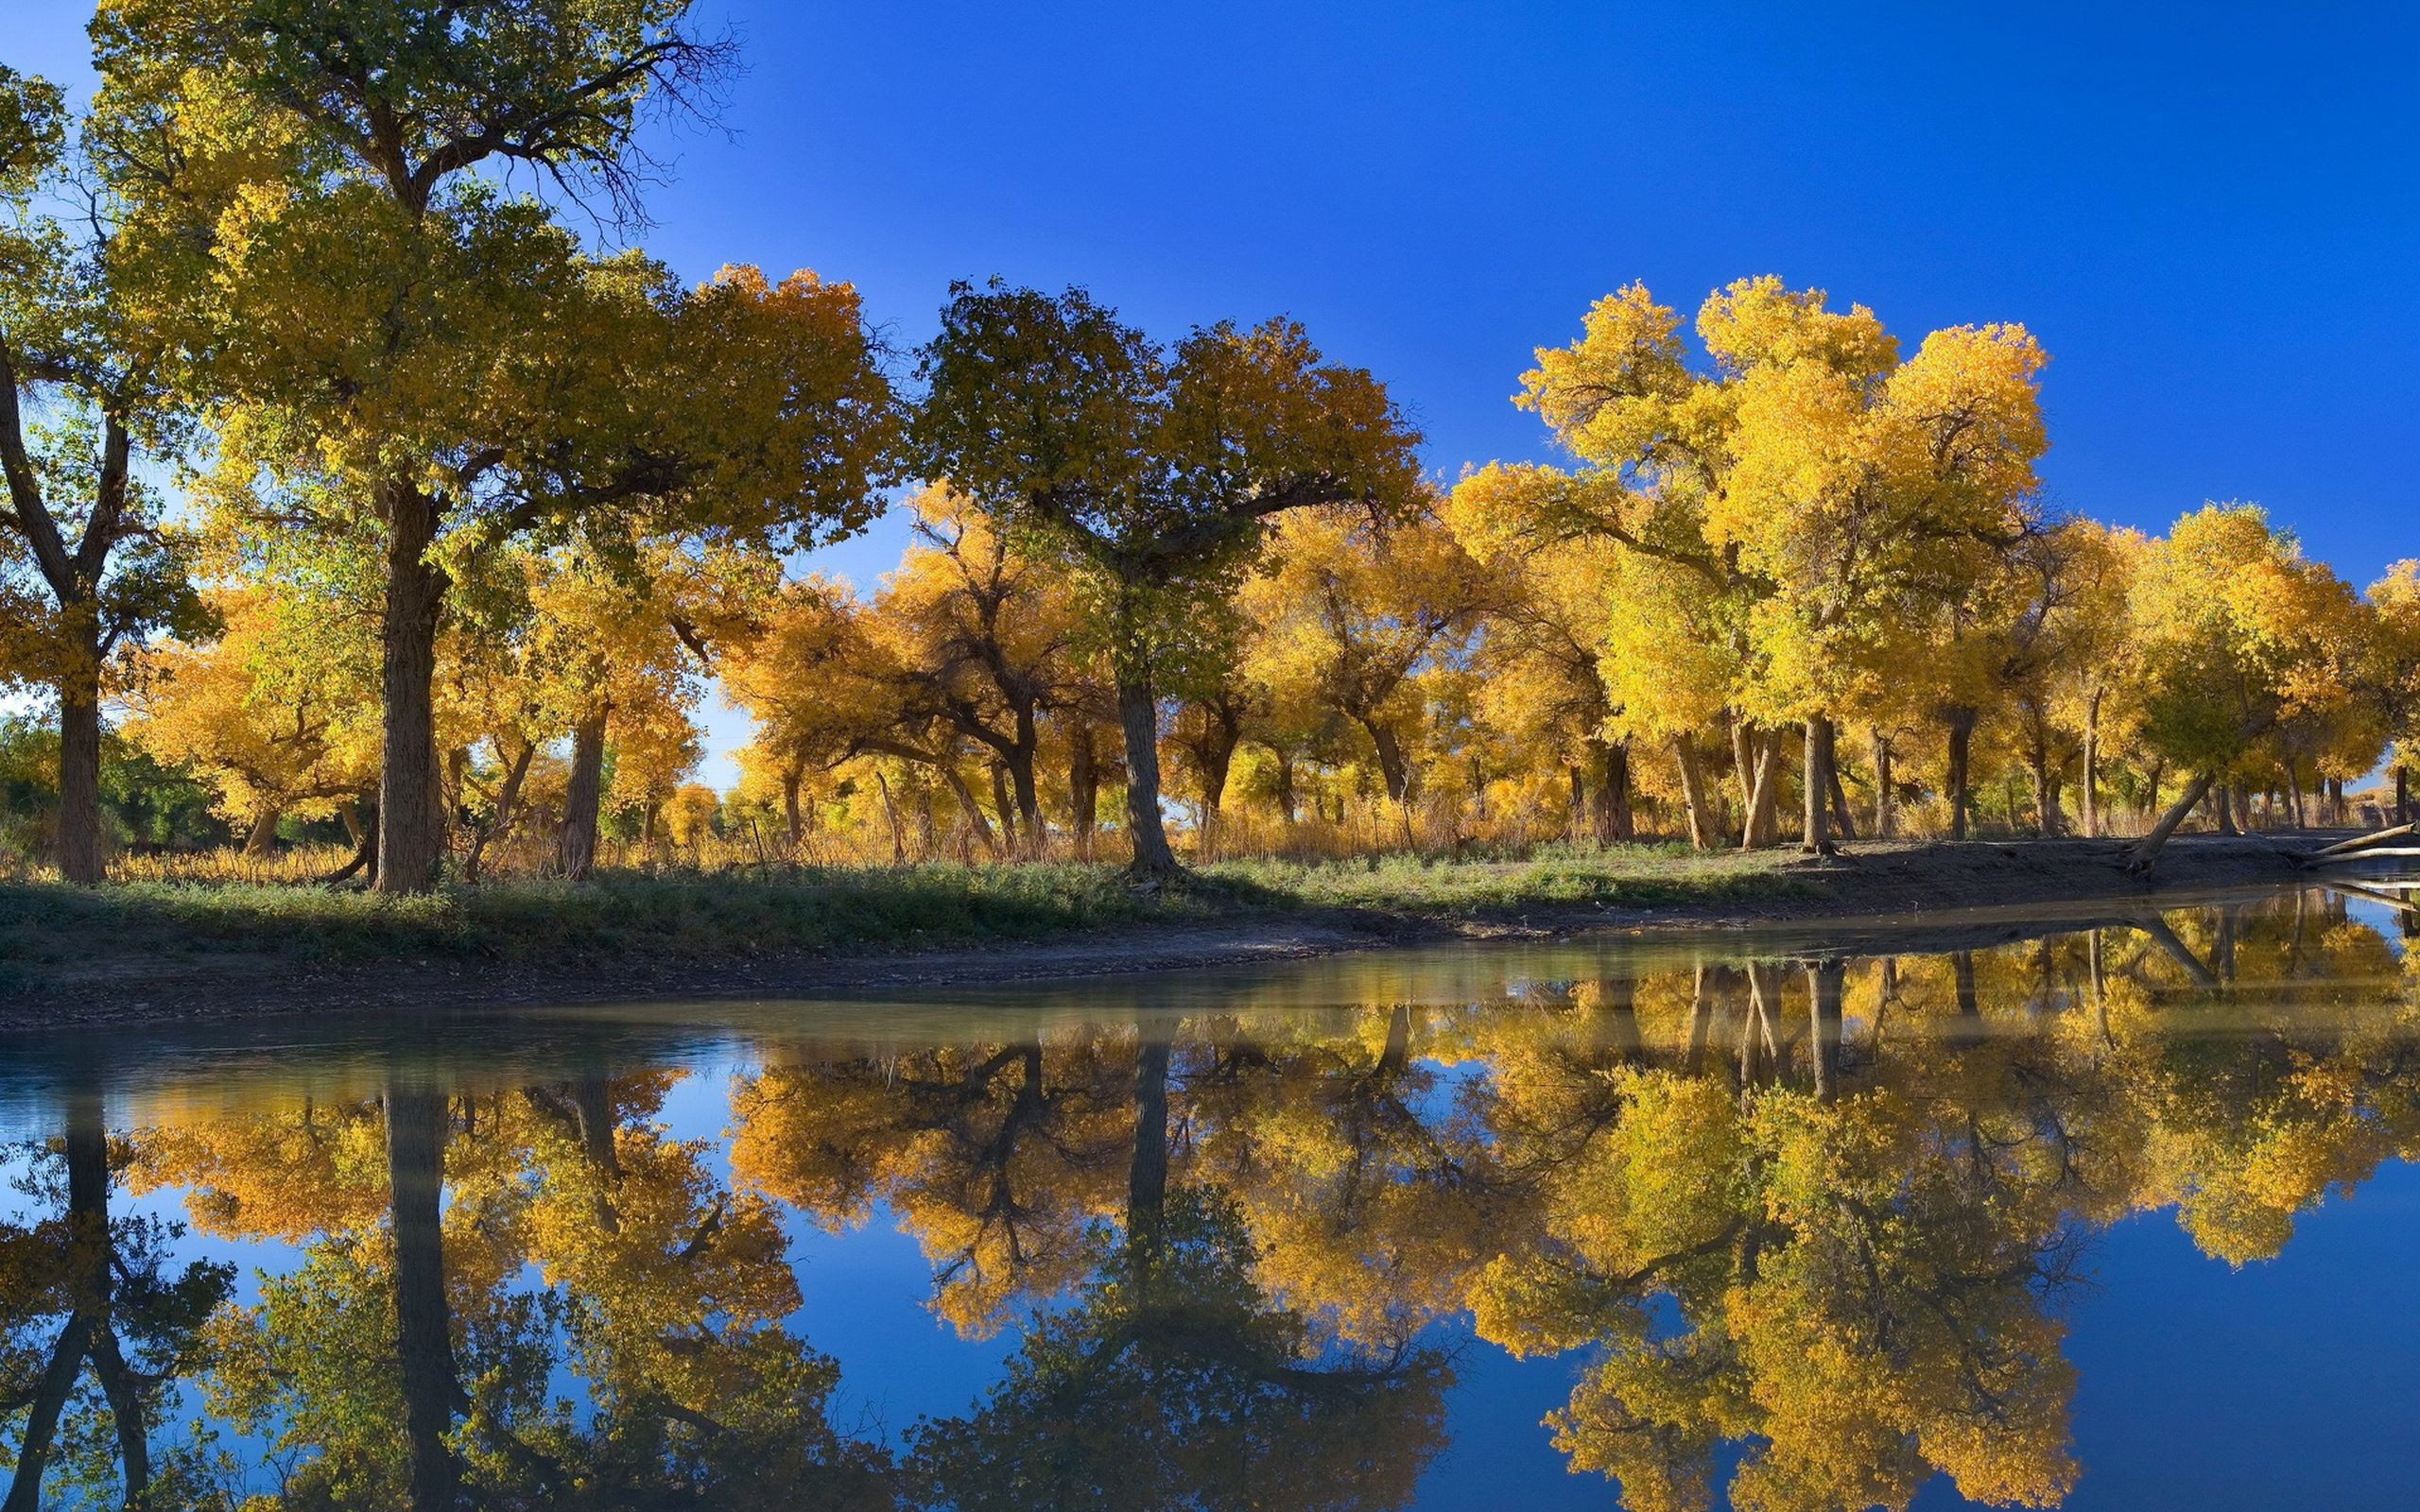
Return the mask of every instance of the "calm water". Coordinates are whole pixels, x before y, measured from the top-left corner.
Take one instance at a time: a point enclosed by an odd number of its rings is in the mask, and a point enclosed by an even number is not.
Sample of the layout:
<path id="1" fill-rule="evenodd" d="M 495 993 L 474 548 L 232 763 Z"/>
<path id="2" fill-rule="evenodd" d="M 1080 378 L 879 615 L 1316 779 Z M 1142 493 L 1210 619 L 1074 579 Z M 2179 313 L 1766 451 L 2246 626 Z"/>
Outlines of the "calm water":
<path id="1" fill-rule="evenodd" d="M 616 1009 L 0 1040 L 0 1464 L 16 1464 L 6 1507 L 41 1505 L 118 1505 L 133 1474 L 156 1507 L 960 1507 L 967 1508 L 1953 1507 L 1972 1502 L 2130 1509 L 2406 1505 L 2420 1472 L 2420 1313 L 2411 1302 L 2420 1218 L 2420 1004 L 2394 877 L 2364 885 L 1935 924 L 1434 951 L 901 1001 Z"/>

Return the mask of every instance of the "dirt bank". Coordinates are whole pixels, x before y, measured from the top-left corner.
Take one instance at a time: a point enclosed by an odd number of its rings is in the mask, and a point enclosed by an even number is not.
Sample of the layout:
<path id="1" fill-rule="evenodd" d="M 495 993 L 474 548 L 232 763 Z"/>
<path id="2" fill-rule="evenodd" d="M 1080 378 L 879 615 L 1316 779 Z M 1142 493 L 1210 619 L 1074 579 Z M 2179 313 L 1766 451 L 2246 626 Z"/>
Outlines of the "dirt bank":
<path id="1" fill-rule="evenodd" d="M 2294 856 L 2325 837 L 2180 837 L 2150 883 L 2124 870 L 2118 843 L 2073 840 L 1858 845 L 1837 858 L 1793 860 L 1778 868 L 1770 896 L 1651 907 L 1510 905 L 1458 915 L 1407 908 L 1251 909 L 1206 921 L 1082 931 L 1038 941 L 883 954 L 775 953 L 747 957 L 490 962 L 400 959 L 324 970 L 247 956 L 125 956 L 105 938 L 77 942 L 72 957 L 0 1000 L 0 1029 L 291 1013 L 681 999 L 801 998 L 1245 964 L 1458 939 L 1544 937 L 1597 930 L 1673 931 L 1780 921 L 1892 916 L 1899 919 L 1982 908 L 2065 904 L 2281 883 L 2304 876 Z"/>

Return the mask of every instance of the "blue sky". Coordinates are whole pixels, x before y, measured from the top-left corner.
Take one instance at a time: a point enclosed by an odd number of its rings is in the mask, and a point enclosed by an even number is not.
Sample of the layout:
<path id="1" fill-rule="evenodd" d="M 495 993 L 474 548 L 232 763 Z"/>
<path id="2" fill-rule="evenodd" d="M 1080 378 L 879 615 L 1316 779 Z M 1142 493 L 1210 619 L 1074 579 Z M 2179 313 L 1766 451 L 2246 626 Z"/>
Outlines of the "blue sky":
<path id="1" fill-rule="evenodd" d="M 2322 5 L 1876 6 L 1277 4 L 1112 6 L 700 0 L 739 34 L 747 62 L 719 131 L 683 134 L 646 245 L 694 276 L 736 260 L 854 280 L 895 343 L 923 337 L 953 277 L 1084 284 L 1150 330 L 1290 313 L 1335 356 L 1374 369 L 1426 429 L 1431 467 L 1550 455 L 1536 422 L 1506 403 L 1533 346 L 1570 339 L 1589 301 L 1634 278 L 1685 309 L 1730 278 L 1769 271 L 1873 307 L 1909 344 L 1942 324 L 2018 319 L 2048 345 L 2051 496 L 2061 507 L 2154 529 L 2205 498 L 2258 500 L 2356 582 L 2420 548 L 2403 461 L 2414 451 L 2420 342 L 2420 92 L 2410 84 L 2420 10 Z M 9 0 L 0 59 L 68 80 L 81 73 L 83 0 Z M 899 531 L 881 527 L 823 563 L 868 585 L 896 558 Z"/>

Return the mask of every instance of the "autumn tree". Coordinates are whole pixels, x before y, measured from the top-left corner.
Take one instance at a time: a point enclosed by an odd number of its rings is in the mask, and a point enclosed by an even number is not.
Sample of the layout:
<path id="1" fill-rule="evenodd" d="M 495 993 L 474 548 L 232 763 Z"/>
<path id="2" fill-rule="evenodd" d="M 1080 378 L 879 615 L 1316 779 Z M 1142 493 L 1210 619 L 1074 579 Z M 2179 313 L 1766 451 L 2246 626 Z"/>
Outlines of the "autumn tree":
<path id="1" fill-rule="evenodd" d="M 914 458 L 926 473 L 962 491 L 1012 532 L 1024 531 L 1079 566 L 1091 621 L 1112 664 L 1126 753 L 1128 826 L 1136 873 L 1162 878 L 1178 872 L 1160 810 L 1158 676 L 1200 603 L 1229 592 L 1273 516 L 1305 506 L 1354 503 L 1384 515 L 1408 509 L 1417 499 L 1416 435 L 1368 372 L 1325 363 L 1299 325 L 1277 319 L 1248 330 L 1223 323 L 1201 329 L 1166 350 L 1077 289 L 1056 296 L 998 284 L 956 286 L 919 368 L 930 391 L 912 426 Z"/>
<path id="2" fill-rule="evenodd" d="M 1394 521 L 1335 507 L 1290 515 L 1271 535 L 1269 570 L 1246 582 L 1239 595 L 1243 613 L 1255 624 L 1250 655 L 1253 671 L 1265 682 L 1301 687 L 1367 735 L 1390 801 L 1406 806 L 1417 796 L 1418 774 L 1409 744 L 1418 738 L 1417 674 L 1460 653 L 1497 592 L 1495 580 L 1426 509 Z"/>
<path id="3" fill-rule="evenodd" d="M 266 851 L 283 816 L 305 818 L 341 815 L 357 824 L 357 804 L 376 788 L 377 730 L 362 713 L 374 706 L 375 644 L 371 626 L 350 624 L 346 605 L 325 599 L 249 588 L 214 591 L 209 599 L 224 628 L 216 640 L 199 645 L 171 640 L 147 649 L 135 662 L 126 691 L 128 737 L 156 759 L 195 771 L 211 787 L 219 815 L 247 833 L 250 852 Z"/>
<path id="4" fill-rule="evenodd" d="M 905 721 L 940 723 L 988 756 L 1010 782 L 1014 812 L 1002 808 L 1002 823 L 1013 827 L 1022 851 L 1038 856 L 1045 838 L 1037 765 L 1044 719 L 1068 697 L 1069 666 L 1079 630 L 1072 597 L 1052 563 L 1017 549 L 1009 537 L 962 497 L 936 487 L 908 504 L 913 542 L 871 608 L 871 625 L 891 650 L 891 679 Z"/>
<path id="5" fill-rule="evenodd" d="M 607 220 L 634 225 L 648 162 L 634 136 L 648 111 L 700 111 L 730 63 L 730 46 L 697 34 L 677 3 L 516 0 L 465 24 L 457 7 L 423 0 L 369 14 L 286 0 L 131 0 L 105 11 L 95 32 L 116 177 L 172 234 L 208 249 L 186 282 L 209 305 L 191 335 L 213 395 L 227 490 L 266 495 L 251 518 L 372 547 L 384 565 L 380 888 L 426 887 L 445 846 L 430 690 L 437 636 L 455 577 L 496 543 L 607 516 L 644 516 L 657 531 L 707 525 L 779 545 L 865 521 L 890 413 L 853 290 L 801 275 L 773 285 L 747 269 L 684 292 L 644 258 L 587 258 L 546 202 L 502 194 L 494 176 L 518 168 Z M 287 496 L 298 478 L 334 473 L 344 485 L 321 496 L 339 509 L 297 511 Z"/>
<path id="6" fill-rule="evenodd" d="M 2044 355 L 2021 327 L 1996 325 L 1935 332 L 1910 359 L 1865 307 L 1833 312 L 1819 290 L 1794 292 L 1772 277 L 1739 281 L 1707 298 L 1696 329 L 1714 363 L 1711 374 L 1690 369 L 1675 313 L 1634 284 L 1596 304 L 1578 343 L 1542 352 L 1522 394 L 1582 464 L 1579 471 L 1488 469 L 1464 482 L 1498 502 L 1491 530 L 1501 537 L 1605 540 L 1690 576 L 1699 600 L 1726 631 L 1737 681 L 1725 693 L 1750 844 L 1768 843 L 1780 778 L 1779 730 L 1804 725 L 1807 847 L 1828 849 L 1836 718 L 1852 704 L 1910 603 L 1954 595 L 2031 527 L 2032 462 L 2045 446 L 2034 380 Z"/>
<path id="7" fill-rule="evenodd" d="M 2148 869 L 2177 825 L 2215 785 L 2237 774 L 2290 727 L 2339 717 L 2353 696 L 2354 670 L 2370 638 L 2367 605 L 2325 565 L 2305 559 L 2291 537 L 2274 531 L 2256 506 L 2211 504 L 2183 518 L 2147 552 L 2129 599 L 2133 636 L 2143 664 L 2143 739 L 2152 748 L 2191 774 L 2178 798 L 2131 852 L 2134 866 Z"/>
<path id="8" fill-rule="evenodd" d="M 113 650 L 163 626 L 193 631 L 202 627 L 175 541 L 163 528 L 163 505 L 140 463 L 165 464 L 190 445 L 189 410 L 175 399 L 160 335 L 128 289 L 117 198 L 75 166 L 85 142 L 71 143 L 58 88 L 0 66 L 0 678 L 45 686 L 59 703 L 60 761 L 56 855 L 62 877 L 79 885 L 102 880 L 100 786 L 103 670 Z M 53 211 L 80 196 L 89 213 L 71 217 Z"/>

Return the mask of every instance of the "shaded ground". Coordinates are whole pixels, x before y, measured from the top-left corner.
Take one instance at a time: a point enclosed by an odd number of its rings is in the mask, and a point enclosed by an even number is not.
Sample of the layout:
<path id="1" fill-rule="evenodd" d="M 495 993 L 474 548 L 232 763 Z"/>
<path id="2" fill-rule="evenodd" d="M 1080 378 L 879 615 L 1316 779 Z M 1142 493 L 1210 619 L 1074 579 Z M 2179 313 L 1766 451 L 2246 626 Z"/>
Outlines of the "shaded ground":
<path id="1" fill-rule="evenodd" d="M 1448 939 L 1550 936 L 1595 929 L 1660 930 L 1775 920 L 1919 916 L 1997 906 L 2142 897 L 2148 885 L 2122 869 L 2118 841 L 2048 841 L 1856 845 L 1842 858 L 1808 860 L 1784 850 L 1709 857 L 1651 848 L 1531 863 L 1382 861 L 1314 868 L 1241 864 L 1215 868 L 1201 887 L 1136 892 L 1108 868 L 890 868 L 765 879 L 623 879 L 600 887 L 496 886 L 398 903 L 317 889 L 149 887 L 82 892 L 52 886 L 0 887 L 0 1028 L 317 1011 L 699 998 L 789 997 L 1227 965 Z M 2329 836 L 2181 837 L 2169 846 L 2155 885 L 2180 890 L 2281 881 L 2300 875 L 2294 855 Z"/>

